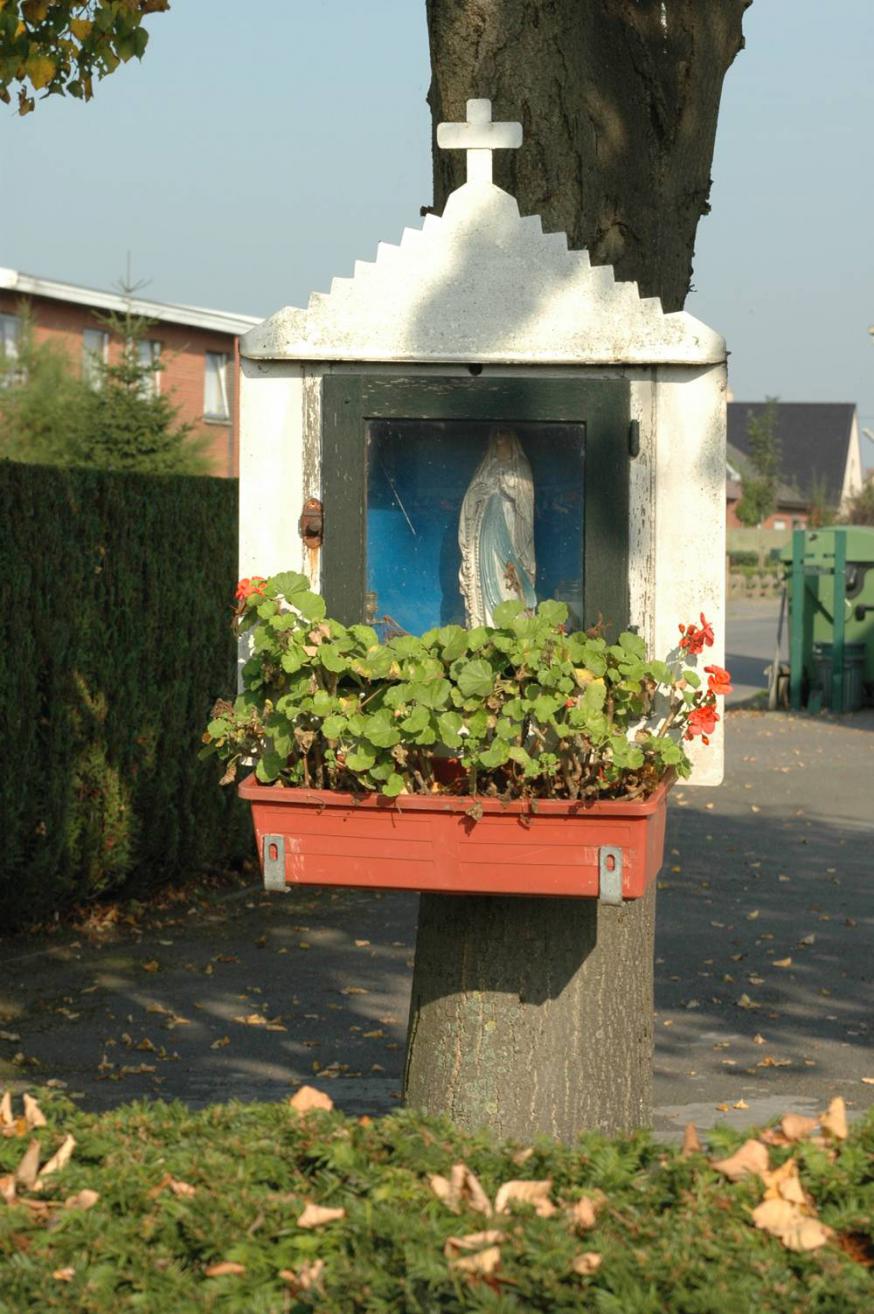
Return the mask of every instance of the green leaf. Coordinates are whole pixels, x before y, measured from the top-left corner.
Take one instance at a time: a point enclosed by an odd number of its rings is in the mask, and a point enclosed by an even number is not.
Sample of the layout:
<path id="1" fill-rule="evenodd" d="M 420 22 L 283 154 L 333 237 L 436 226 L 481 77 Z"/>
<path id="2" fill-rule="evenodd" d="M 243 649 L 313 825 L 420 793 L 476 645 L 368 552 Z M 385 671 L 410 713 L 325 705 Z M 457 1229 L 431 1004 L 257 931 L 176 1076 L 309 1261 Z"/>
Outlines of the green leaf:
<path id="1" fill-rule="evenodd" d="M 430 713 L 427 706 L 416 706 L 406 719 L 400 722 L 401 729 L 406 732 L 413 734 L 417 734 L 427 726 L 430 722 Z"/>
<path id="2" fill-rule="evenodd" d="M 479 763 L 484 766 L 490 769 L 503 765 L 507 761 L 510 754 L 508 746 L 504 741 L 496 740 L 492 744 L 488 749 L 479 755 Z"/>
<path id="3" fill-rule="evenodd" d="M 517 600 L 509 600 L 499 604 L 494 610 L 493 617 L 495 627 L 500 628 L 505 628 L 510 626 L 515 619 L 523 610 L 523 605 L 521 601 Z"/>
<path id="4" fill-rule="evenodd" d="M 283 652 L 280 661 L 283 670 L 292 674 L 301 669 L 305 663 L 305 656 L 297 648 L 292 648 Z"/>
<path id="5" fill-rule="evenodd" d="M 348 722 L 346 718 L 337 714 L 325 717 L 322 727 L 322 731 L 327 739 L 334 740 L 341 738 L 348 728 Z"/>
<path id="6" fill-rule="evenodd" d="M 450 748 L 458 748 L 462 741 L 459 732 L 463 724 L 462 716 L 454 711 L 447 711 L 439 715 L 438 720 L 439 732 L 443 743 Z"/>
<path id="7" fill-rule="evenodd" d="M 360 745 L 346 754 L 345 761 L 346 766 L 353 772 L 366 772 L 373 766 L 376 760 L 376 754 L 369 746 Z"/>
<path id="8" fill-rule="evenodd" d="M 309 581 L 304 575 L 297 572 L 287 571 L 273 576 L 267 581 L 264 587 L 268 597 L 282 596 L 297 607 L 297 594 L 309 592 L 310 586 Z"/>
<path id="9" fill-rule="evenodd" d="M 405 791 L 405 783 L 403 777 L 396 772 L 391 774 L 383 786 L 381 792 L 384 795 L 388 797 L 396 797 Z"/>
<path id="10" fill-rule="evenodd" d="M 462 693 L 466 698 L 475 697 L 485 697 L 491 693 L 494 681 L 494 673 L 490 664 L 483 659 L 475 659 L 462 667 L 458 675 L 457 682 Z"/>
<path id="11" fill-rule="evenodd" d="M 465 654 L 468 648 L 469 637 L 467 632 L 461 626 L 445 626 L 439 632 L 439 638 L 442 649 L 442 657 L 444 662 L 451 663 Z"/>
<path id="12" fill-rule="evenodd" d="M 400 741 L 401 735 L 392 716 L 386 709 L 364 718 L 363 736 L 372 744 L 378 747 L 385 748 L 392 747 Z"/>
<path id="13" fill-rule="evenodd" d="M 339 673 L 347 670 L 351 661 L 339 645 L 335 643 L 322 643 L 317 649 L 317 659 L 324 668 L 333 673 Z"/>
<path id="14" fill-rule="evenodd" d="M 315 593 L 305 592 L 296 595 L 293 599 L 289 599 L 302 617 L 309 621 L 315 621 L 322 620 L 326 614 L 326 605 L 323 597 Z"/>
<path id="15" fill-rule="evenodd" d="M 682 674 L 684 679 L 692 688 L 697 689 L 701 686 L 701 677 L 694 669 L 685 669 Z"/>
<path id="16" fill-rule="evenodd" d="M 546 722 L 551 718 L 561 705 L 562 700 L 552 695 L 540 694 L 534 701 L 533 711 L 536 718 L 541 724 Z"/>
<path id="17" fill-rule="evenodd" d="M 277 780 L 285 764 L 285 760 L 274 751 L 268 748 L 262 755 L 256 765 L 256 778 L 263 783 L 271 783 Z"/>
<path id="18" fill-rule="evenodd" d="M 537 616 L 546 621 L 551 626 L 558 627 L 566 622 L 569 612 L 566 604 L 556 600 L 547 600 L 540 603 L 537 608 Z"/>

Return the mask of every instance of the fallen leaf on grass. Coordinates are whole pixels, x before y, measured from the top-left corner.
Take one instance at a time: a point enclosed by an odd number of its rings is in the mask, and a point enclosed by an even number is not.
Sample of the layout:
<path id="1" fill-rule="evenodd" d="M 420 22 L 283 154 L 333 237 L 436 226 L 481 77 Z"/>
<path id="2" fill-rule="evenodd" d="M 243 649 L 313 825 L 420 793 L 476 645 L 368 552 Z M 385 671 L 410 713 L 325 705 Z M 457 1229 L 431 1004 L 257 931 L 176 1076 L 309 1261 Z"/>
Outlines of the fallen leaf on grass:
<path id="1" fill-rule="evenodd" d="M 346 1217 L 346 1212 L 344 1208 L 328 1208 L 309 1203 L 297 1220 L 297 1226 L 306 1229 L 312 1229 L 320 1227 L 334 1221 L 338 1221 Z"/>
<path id="2" fill-rule="evenodd" d="M 792 966 L 792 958 L 790 956 L 783 959 L 773 961 L 772 966 L 780 968 L 788 968 Z"/>
<path id="3" fill-rule="evenodd" d="M 588 1276 L 593 1274 L 599 1269 L 603 1261 L 601 1255 L 594 1252 L 586 1252 L 575 1257 L 571 1265 L 573 1272 L 581 1276 Z"/>
<path id="4" fill-rule="evenodd" d="M 456 1270 L 478 1276 L 489 1276 L 499 1267 L 501 1259 L 500 1247 L 496 1245 L 487 1248 L 476 1254 L 454 1260 L 452 1265 Z"/>
<path id="5" fill-rule="evenodd" d="M 218 1039 L 211 1043 L 210 1048 L 213 1050 L 217 1050 L 226 1047 L 230 1044 L 230 1039 L 227 1035 Z"/>
<path id="6" fill-rule="evenodd" d="M 698 1153 L 702 1151 L 702 1146 L 694 1122 L 689 1122 L 686 1126 L 684 1132 L 681 1151 L 681 1157 L 688 1157 L 694 1153 Z"/>
<path id="7" fill-rule="evenodd" d="M 834 1235 L 833 1231 L 819 1220 L 804 1213 L 798 1205 L 783 1199 L 767 1199 L 751 1211 L 756 1227 L 778 1238 L 786 1249 L 797 1251 L 810 1251 L 825 1245 Z"/>
<path id="8" fill-rule="evenodd" d="M 290 1098 L 289 1103 L 292 1108 L 301 1115 L 316 1109 L 329 1111 L 334 1108 L 333 1101 L 328 1094 L 308 1085 L 304 1085 Z"/>
<path id="9" fill-rule="evenodd" d="M 552 1187 L 552 1178 L 533 1181 L 514 1180 L 501 1185 L 495 1198 L 495 1213 L 506 1213 L 511 1203 L 524 1203 L 533 1205 L 538 1216 L 549 1217 L 556 1212 L 556 1206 L 549 1198 Z"/>
<path id="10" fill-rule="evenodd" d="M 533 1147 L 526 1147 L 513 1153 L 511 1157 L 512 1161 L 516 1166 L 520 1166 L 533 1156 L 534 1152 Z"/>
<path id="11" fill-rule="evenodd" d="M 62 1170 L 69 1161 L 76 1146 L 76 1139 L 71 1135 L 67 1135 L 59 1148 L 43 1167 L 40 1171 L 38 1180 L 35 1188 L 40 1190 L 46 1177 Z"/>
<path id="12" fill-rule="evenodd" d="M 770 1162 L 767 1148 L 756 1140 L 748 1139 L 734 1154 L 724 1159 L 710 1162 L 712 1167 L 733 1181 L 738 1181 L 749 1175 L 757 1175 L 761 1176 L 769 1170 Z"/>
<path id="13" fill-rule="evenodd" d="M 240 1024 L 250 1026 L 262 1027 L 267 1025 L 267 1020 L 262 1014 L 252 1013 L 247 1015 L 232 1017 L 233 1021 Z"/>
<path id="14" fill-rule="evenodd" d="M 65 1282 L 69 1282 L 73 1280 L 76 1271 L 74 1267 L 64 1267 L 53 1271 L 52 1275 L 53 1279 Z"/>
<path id="15" fill-rule="evenodd" d="M 142 963 L 142 969 L 149 973 L 156 973 L 160 967 L 158 960 L 149 960 Z"/>
<path id="16" fill-rule="evenodd" d="M 440 1174 L 431 1174 L 428 1179 L 432 1190 L 452 1211 L 459 1212 L 463 1203 L 469 1208 L 488 1217 L 492 1215 L 492 1206 L 476 1175 L 463 1163 L 458 1163 L 452 1166 L 449 1180 Z"/>
<path id="17" fill-rule="evenodd" d="M 745 991 L 737 1000 L 737 1006 L 747 1010 L 754 1010 L 759 1008 L 762 1006 L 758 1002 L 753 1000 Z"/>
<path id="18" fill-rule="evenodd" d="M 236 1262 L 230 1261 L 221 1261 L 207 1267 L 204 1271 L 205 1277 L 219 1277 L 232 1275 L 237 1276 L 245 1274 L 246 1270 L 245 1266 Z"/>
<path id="19" fill-rule="evenodd" d="M 764 1037 L 758 1032 L 753 1038 L 753 1043 L 760 1046 L 767 1043 Z"/>
<path id="20" fill-rule="evenodd" d="M 603 1203 L 603 1199 L 595 1199 L 584 1196 L 575 1202 L 568 1211 L 572 1223 L 576 1231 L 583 1232 L 591 1229 L 596 1225 L 598 1208 Z"/>
<path id="21" fill-rule="evenodd" d="M 38 1140 L 32 1140 L 26 1150 L 15 1171 L 15 1181 L 27 1188 L 33 1187 L 39 1174 L 40 1144 Z"/>
<path id="22" fill-rule="evenodd" d="M 785 1114 L 781 1120 L 780 1127 L 783 1134 L 790 1142 L 798 1141 L 810 1136 L 815 1129 L 818 1120 L 797 1114 Z"/>
<path id="23" fill-rule="evenodd" d="M 845 1140 L 848 1135 L 848 1130 L 845 1101 L 839 1096 L 832 1099 L 825 1114 L 820 1117 L 819 1121 L 821 1129 L 827 1134 L 839 1140 Z"/>
<path id="24" fill-rule="evenodd" d="M 874 1085 L 874 1077 L 862 1077 L 861 1080 L 864 1084 Z"/>
<path id="25" fill-rule="evenodd" d="M 311 1290 L 320 1283 L 324 1271 L 325 1261 L 320 1259 L 304 1263 L 297 1271 L 287 1269 L 281 1270 L 278 1276 L 289 1284 L 294 1292 Z"/>
<path id="26" fill-rule="evenodd" d="M 20 1034 L 4 1030 L 0 1030 L 0 1039 L 13 1043 L 19 1042 L 21 1038 Z"/>
<path id="27" fill-rule="evenodd" d="M 451 1261 L 458 1258 L 460 1252 L 480 1249 L 490 1246 L 497 1245 L 507 1239 L 506 1233 L 495 1228 L 459 1237 L 452 1236 L 447 1239 L 444 1246 L 444 1256 Z"/>
<path id="28" fill-rule="evenodd" d="M 98 1192 L 88 1188 L 84 1188 L 77 1193 L 67 1198 L 64 1203 L 64 1209 L 79 1209 L 86 1210 L 91 1208 L 98 1202 L 100 1197 Z"/>
<path id="29" fill-rule="evenodd" d="M 15 1121 L 13 1114 L 12 1107 L 11 1091 L 6 1090 L 0 1100 L 0 1125 L 5 1126 L 13 1126 Z"/>
<path id="30" fill-rule="evenodd" d="M 354 986 L 349 986 L 341 990 L 340 993 L 347 996 L 356 995 L 365 995 L 369 993 L 366 988 Z"/>
<path id="31" fill-rule="evenodd" d="M 767 1055 L 755 1065 L 759 1067 L 767 1068 L 784 1067 L 792 1066 L 792 1060 L 783 1058 L 779 1058 L 772 1055 Z"/>
<path id="32" fill-rule="evenodd" d="M 0 1178 L 0 1197 L 5 1203 L 10 1204 L 14 1202 L 16 1198 L 16 1180 L 14 1174 L 6 1174 Z"/>

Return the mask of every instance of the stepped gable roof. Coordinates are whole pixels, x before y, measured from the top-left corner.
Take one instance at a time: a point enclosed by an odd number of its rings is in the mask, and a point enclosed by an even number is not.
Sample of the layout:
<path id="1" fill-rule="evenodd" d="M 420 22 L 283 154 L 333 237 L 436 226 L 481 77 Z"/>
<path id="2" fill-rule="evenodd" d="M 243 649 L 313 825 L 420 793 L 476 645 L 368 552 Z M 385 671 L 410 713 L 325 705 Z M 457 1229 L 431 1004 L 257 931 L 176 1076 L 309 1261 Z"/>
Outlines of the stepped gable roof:
<path id="1" fill-rule="evenodd" d="M 329 293 L 313 293 L 306 309 L 286 307 L 247 333 L 240 343 L 245 357 L 280 360 L 406 361 L 569 364 L 711 364 L 726 358 L 723 338 L 686 312 L 664 313 L 658 298 L 640 298 L 636 283 L 615 281 L 611 266 L 591 267 L 587 251 L 569 251 L 564 233 L 544 234 L 539 216 L 521 217 L 514 198 L 490 182 L 473 180 L 450 195 L 442 218 L 429 214 L 421 228 L 405 230 L 399 245 L 380 244 L 374 263 L 357 263 L 352 278 L 335 278 Z"/>
<path id="2" fill-rule="evenodd" d="M 836 505 L 840 500 L 856 408 L 853 402 L 776 402 L 777 432 L 781 448 L 780 474 L 782 483 L 809 496 L 816 481 L 823 481 L 828 501 Z M 751 415 L 757 417 L 764 413 L 767 403 L 734 401 L 728 404 L 728 421 L 727 436 L 729 445 L 744 456 L 749 456 L 748 420 Z"/>

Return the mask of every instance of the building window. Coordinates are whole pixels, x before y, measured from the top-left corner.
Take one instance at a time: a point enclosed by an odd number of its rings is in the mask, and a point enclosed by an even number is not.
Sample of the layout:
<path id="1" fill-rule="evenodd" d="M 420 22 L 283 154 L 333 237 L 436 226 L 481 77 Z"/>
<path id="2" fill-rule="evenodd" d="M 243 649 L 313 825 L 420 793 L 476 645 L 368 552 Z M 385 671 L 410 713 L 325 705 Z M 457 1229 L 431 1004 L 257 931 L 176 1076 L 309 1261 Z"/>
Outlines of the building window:
<path id="1" fill-rule="evenodd" d="M 784 530 L 787 528 L 785 519 L 779 518 L 773 520 L 773 530 Z"/>
<path id="2" fill-rule="evenodd" d="M 208 419 L 227 421 L 230 417 L 228 378 L 229 356 L 225 353 L 210 352 L 206 351 L 205 356 L 204 417 Z"/>
<path id="3" fill-rule="evenodd" d="M 83 332 L 82 369 L 82 377 L 92 388 L 99 388 L 102 380 L 99 366 L 108 362 L 109 334 L 106 330 L 87 328 Z"/>
<path id="4" fill-rule="evenodd" d="M 20 334 L 20 321 L 19 316 L 12 314 L 1 314 L 0 319 L 0 348 L 6 363 L 17 360 Z"/>
<path id="5" fill-rule="evenodd" d="M 142 395 L 146 397 L 156 396 L 160 390 L 160 371 L 155 368 L 159 363 L 161 351 L 161 343 L 156 340 L 140 339 L 136 345 L 139 364 L 150 372 L 144 376 L 141 387 Z"/>

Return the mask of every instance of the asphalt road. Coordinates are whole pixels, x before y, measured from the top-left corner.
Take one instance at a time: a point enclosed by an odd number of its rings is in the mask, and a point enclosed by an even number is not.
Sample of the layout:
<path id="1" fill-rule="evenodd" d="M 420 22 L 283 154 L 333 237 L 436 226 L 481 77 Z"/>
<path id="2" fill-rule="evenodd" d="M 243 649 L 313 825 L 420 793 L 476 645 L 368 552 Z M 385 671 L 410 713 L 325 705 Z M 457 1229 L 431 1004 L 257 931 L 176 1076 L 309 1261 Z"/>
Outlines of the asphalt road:
<path id="1" fill-rule="evenodd" d="M 768 680 L 764 669 L 773 661 L 776 649 L 780 606 L 779 600 L 766 599 L 762 600 L 730 600 L 727 607 L 726 666 L 731 673 L 734 692 L 727 699 L 727 706 L 736 706 L 748 702 L 759 692 L 767 689 Z M 783 661 L 788 661 L 788 620 L 784 617 L 780 654 Z"/>
<path id="2" fill-rule="evenodd" d="M 816 1112 L 836 1093 L 845 1096 L 852 1114 L 874 1100 L 874 1058 L 871 1054 L 874 800 L 871 782 L 874 712 L 860 713 L 838 720 L 740 710 L 727 714 L 727 782 L 717 789 L 676 789 L 671 802 L 665 866 L 659 879 L 656 976 L 655 1128 L 660 1135 L 677 1139 L 685 1123 L 754 1125 L 786 1110 Z M 0 940 L 0 1087 L 61 1082 L 88 1107 L 101 1108 L 139 1097 L 180 1098 L 196 1106 L 221 1100 L 281 1100 L 303 1080 L 325 1085 L 340 1106 L 352 1113 L 379 1113 L 398 1105 L 416 918 L 416 895 L 315 891 L 268 896 L 251 887 L 228 895 L 169 899 L 138 919 L 96 917 L 78 930 L 61 927 L 53 935 Z"/>

